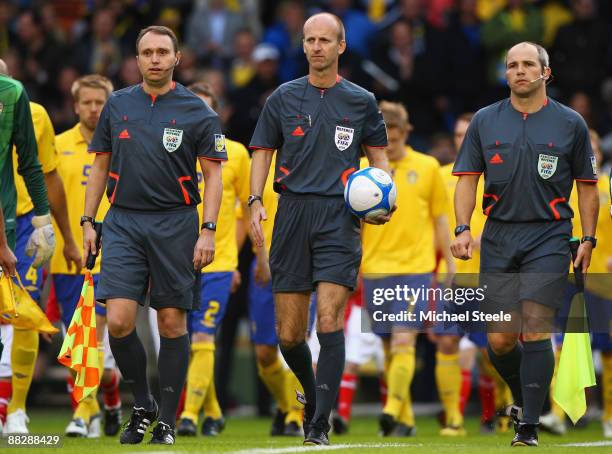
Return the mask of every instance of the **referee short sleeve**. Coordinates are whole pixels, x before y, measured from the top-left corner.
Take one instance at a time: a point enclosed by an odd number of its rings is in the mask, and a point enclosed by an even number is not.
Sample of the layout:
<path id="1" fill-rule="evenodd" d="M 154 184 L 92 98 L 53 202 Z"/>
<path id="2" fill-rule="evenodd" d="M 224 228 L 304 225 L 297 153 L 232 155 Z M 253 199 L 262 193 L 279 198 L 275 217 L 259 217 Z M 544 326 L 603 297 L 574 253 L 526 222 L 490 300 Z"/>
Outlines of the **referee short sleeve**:
<path id="1" fill-rule="evenodd" d="M 260 115 L 249 146 L 250 149 L 269 149 L 274 150 L 279 148 L 282 144 L 282 134 L 280 118 L 280 94 L 277 89 L 268 98 Z"/>
<path id="2" fill-rule="evenodd" d="M 460 149 L 452 171 L 453 175 L 472 174 L 481 174 L 485 169 L 485 164 L 483 156 L 483 152 L 480 140 L 478 128 L 478 113 L 471 121 Z"/>
<path id="3" fill-rule="evenodd" d="M 362 139 L 362 144 L 366 146 L 375 147 L 383 147 L 387 146 L 387 135 L 386 128 L 382 113 L 378 107 L 376 100 L 371 93 L 368 97 L 368 101 L 366 115 L 366 119 L 363 130 Z"/>
<path id="4" fill-rule="evenodd" d="M 228 159 L 227 156 L 225 141 L 225 137 L 222 132 L 220 120 L 216 114 L 203 119 L 201 123 L 201 127 L 198 132 L 199 136 L 196 140 L 196 144 L 197 156 L 208 159 L 224 161 Z"/>
<path id="5" fill-rule="evenodd" d="M 108 99 L 104 106 L 99 119 L 91 142 L 88 148 L 89 153 L 112 153 L 112 143 L 110 117 L 110 103 L 111 98 Z"/>
<path id="6" fill-rule="evenodd" d="M 596 165 L 596 161 L 591 146 L 590 137 L 587 126 L 584 120 L 580 117 L 576 124 L 574 140 L 574 146 L 572 152 L 572 175 L 575 180 L 597 181 Z"/>

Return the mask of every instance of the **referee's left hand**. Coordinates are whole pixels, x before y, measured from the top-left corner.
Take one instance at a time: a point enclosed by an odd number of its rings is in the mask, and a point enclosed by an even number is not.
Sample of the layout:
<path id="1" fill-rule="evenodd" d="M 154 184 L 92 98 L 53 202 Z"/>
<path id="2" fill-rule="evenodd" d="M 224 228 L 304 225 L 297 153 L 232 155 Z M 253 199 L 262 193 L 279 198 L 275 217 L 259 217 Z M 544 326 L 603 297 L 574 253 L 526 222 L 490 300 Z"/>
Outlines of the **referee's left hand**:
<path id="1" fill-rule="evenodd" d="M 589 241 L 585 241 L 580 244 L 577 252 L 576 259 L 574 262 L 574 268 L 581 268 L 583 274 L 586 274 L 589 266 L 590 266 L 591 257 L 592 253 L 592 243 Z"/>
<path id="2" fill-rule="evenodd" d="M 386 223 L 390 221 L 393 214 L 397 209 L 397 205 L 394 205 L 389 213 L 385 215 L 379 215 L 375 217 L 371 218 L 365 218 L 363 219 L 365 223 L 367 223 L 375 225 L 381 225 Z"/>
<path id="3" fill-rule="evenodd" d="M 194 248 L 194 253 L 193 262 L 195 270 L 199 270 L 204 267 L 205 267 L 213 262 L 215 253 L 215 232 L 208 229 L 203 229 L 201 232 Z"/>

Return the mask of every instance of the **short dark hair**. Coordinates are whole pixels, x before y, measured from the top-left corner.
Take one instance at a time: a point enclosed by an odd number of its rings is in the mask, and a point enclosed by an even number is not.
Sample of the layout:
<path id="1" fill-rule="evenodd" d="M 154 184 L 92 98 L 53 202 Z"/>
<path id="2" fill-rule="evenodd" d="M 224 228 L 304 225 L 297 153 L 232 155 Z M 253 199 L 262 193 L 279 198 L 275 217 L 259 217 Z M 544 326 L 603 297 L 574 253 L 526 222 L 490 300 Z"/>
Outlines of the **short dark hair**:
<path id="1" fill-rule="evenodd" d="M 145 28 L 140 31 L 137 37 L 136 42 L 136 51 L 138 55 L 138 48 L 139 44 L 144 35 L 150 32 L 155 34 L 168 36 L 171 39 L 175 53 L 177 52 L 179 47 L 177 38 L 174 32 L 169 28 L 165 26 L 153 25 Z"/>
<path id="2" fill-rule="evenodd" d="M 211 99 L 211 103 L 210 107 L 216 111 L 218 107 L 218 100 L 214 90 L 211 85 L 205 82 L 197 82 L 192 84 L 187 87 L 190 90 L 195 94 L 205 96 Z"/>

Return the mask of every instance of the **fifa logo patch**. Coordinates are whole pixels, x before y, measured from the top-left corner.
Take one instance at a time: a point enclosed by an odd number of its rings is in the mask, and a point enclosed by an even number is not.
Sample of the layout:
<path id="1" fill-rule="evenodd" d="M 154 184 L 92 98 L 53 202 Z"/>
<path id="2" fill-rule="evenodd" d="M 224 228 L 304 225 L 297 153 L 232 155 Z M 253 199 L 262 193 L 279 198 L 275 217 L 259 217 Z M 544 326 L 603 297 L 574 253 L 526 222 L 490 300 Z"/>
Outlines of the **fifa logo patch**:
<path id="1" fill-rule="evenodd" d="M 558 157 L 556 156 L 552 156 L 544 154 L 539 154 L 538 165 L 538 172 L 542 179 L 548 179 L 552 177 L 556 171 L 557 167 Z"/>
<path id="2" fill-rule="evenodd" d="M 215 150 L 217 153 L 221 153 L 225 151 L 225 136 L 222 134 L 215 134 L 214 136 L 214 140 Z"/>
<path id="3" fill-rule="evenodd" d="M 353 140 L 354 130 L 353 128 L 349 128 L 340 126 L 336 126 L 335 135 L 335 144 L 337 148 L 341 151 L 343 151 L 350 147 Z"/>
<path id="4" fill-rule="evenodd" d="M 170 128 L 165 128 L 164 130 L 162 142 L 166 150 L 171 153 L 177 150 L 180 146 L 182 142 L 183 130 Z"/>

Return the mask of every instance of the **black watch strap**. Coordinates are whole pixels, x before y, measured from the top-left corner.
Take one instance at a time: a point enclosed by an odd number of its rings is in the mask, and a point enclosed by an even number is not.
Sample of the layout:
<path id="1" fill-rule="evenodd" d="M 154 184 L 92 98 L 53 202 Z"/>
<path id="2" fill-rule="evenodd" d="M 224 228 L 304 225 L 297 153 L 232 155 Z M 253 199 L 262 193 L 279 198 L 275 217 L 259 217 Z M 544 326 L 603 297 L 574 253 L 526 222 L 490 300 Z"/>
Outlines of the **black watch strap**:
<path id="1" fill-rule="evenodd" d="M 216 223 L 212 222 L 205 222 L 201 225 L 201 229 L 205 229 L 213 231 L 216 231 L 217 228 Z"/>
<path id="2" fill-rule="evenodd" d="M 456 227 L 454 231 L 454 235 L 457 236 L 465 231 L 469 231 L 470 230 L 470 226 L 466 224 L 464 224 Z"/>
<path id="3" fill-rule="evenodd" d="M 581 242 L 583 243 L 587 241 L 591 242 L 593 246 L 593 248 L 595 248 L 597 243 L 597 239 L 595 237 L 591 236 L 584 236 Z"/>
<path id="4" fill-rule="evenodd" d="M 80 220 L 80 226 L 83 226 L 85 222 L 89 222 L 92 226 L 93 227 L 95 221 L 93 217 L 83 215 Z"/>
<path id="5" fill-rule="evenodd" d="M 262 197 L 257 195 L 249 195 L 248 199 L 247 200 L 247 205 L 250 207 L 255 201 L 259 201 L 262 202 Z"/>

